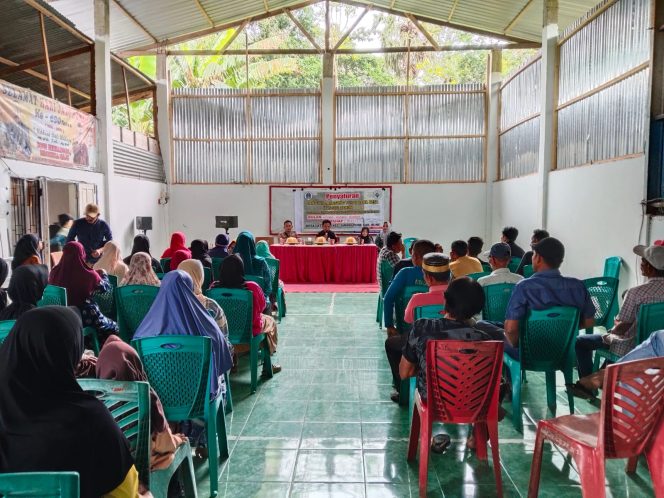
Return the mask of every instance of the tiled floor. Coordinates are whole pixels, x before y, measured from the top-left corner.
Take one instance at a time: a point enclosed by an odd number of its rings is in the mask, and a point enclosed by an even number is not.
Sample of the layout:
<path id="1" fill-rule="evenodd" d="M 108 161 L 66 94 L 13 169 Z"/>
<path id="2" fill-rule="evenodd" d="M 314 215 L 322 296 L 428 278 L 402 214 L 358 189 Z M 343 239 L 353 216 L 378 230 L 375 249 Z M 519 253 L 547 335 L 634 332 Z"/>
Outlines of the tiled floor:
<path id="1" fill-rule="evenodd" d="M 391 378 L 383 347 L 385 333 L 375 323 L 376 294 L 289 294 L 288 315 L 280 324 L 278 359 L 284 369 L 271 380 L 260 383 L 256 394 L 250 396 L 247 358 L 241 358 L 241 372 L 231 378 L 235 410 L 227 418 L 229 425 L 230 458 L 222 465 L 218 497 L 328 497 L 405 498 L 418 496 L 417 462 L 406 463 L 406 450 L 409 427 L 407 410 L 389 401 Z M 535 434 L 535 420 L 547 416 L 543 376 L 531 373 L 523 390 L 524 410 L 524 434 L 515 431 L 508 416 L 499 426 L 501 464 L 505 497 L 526 496 Z M 452 436 L 452 447 L 443 455 L 431 455 L 427 496 L 434 497 L 496 496 L 491 462 L 481 462 L 465 448 L 466 427 L 449 426 L 444 429 Z M 539 496 L 550 497 L 581 496 L 575 463 L 563 453 L 546 445 Z M 624 461 L 610 461 L 607 466 L 607 496 L 653 496 L 650 478 L 644 462 L 640 461 L 638 474 L 631 477 L 624 474 Z M 209 496 L 207 464 L 198 462 L 197 473 L 200 497 Z M 569 414 L 565 393 L 559 387 L 558 414 Z M 581 399 L 577 404 L 578 411 L 591 412 L 598 408 Z"/>

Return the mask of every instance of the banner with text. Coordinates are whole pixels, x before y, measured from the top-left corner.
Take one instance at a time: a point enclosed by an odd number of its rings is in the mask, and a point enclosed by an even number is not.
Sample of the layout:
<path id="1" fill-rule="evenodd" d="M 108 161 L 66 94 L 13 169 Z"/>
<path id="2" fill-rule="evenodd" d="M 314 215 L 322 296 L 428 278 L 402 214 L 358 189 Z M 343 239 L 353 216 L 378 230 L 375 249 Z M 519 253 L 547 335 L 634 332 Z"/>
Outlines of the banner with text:
<path id="1" fill-rule="evenodd" d="M 95 117 L 37 93 L 0 80 L 0 157 L 5 157 L 33 162 L 87 170 L 95 170 L 95 150 L 96 136 Z"/>

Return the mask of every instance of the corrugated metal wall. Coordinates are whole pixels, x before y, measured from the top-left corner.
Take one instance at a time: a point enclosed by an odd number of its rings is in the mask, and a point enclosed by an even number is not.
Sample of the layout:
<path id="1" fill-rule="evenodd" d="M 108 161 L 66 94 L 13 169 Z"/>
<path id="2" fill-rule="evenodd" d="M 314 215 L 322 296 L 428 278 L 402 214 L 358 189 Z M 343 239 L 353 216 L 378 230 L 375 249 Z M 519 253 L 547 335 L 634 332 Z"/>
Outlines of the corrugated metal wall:
<path id="1" fill-rule="evenodd" d="M 401 87 L 345 88 L 336 94 L 336 183 L 412 182 L 484 181 L 486 104 L 486 86 L 479 84 L 463 85 L 441 85 L 405 88 Z"/>
<path id="2" fill-rule="evenodd" d="M 500 89 L 500 161 L 499 178 L 504 179 L 522 176 L 537 171 L 539 156 L 540 100 L 541 58 L 537 54 L 536 59 L 516 71 L 513 75 L 506 78 L 506 82 Z"/>
<path id="3" fill-rule="evenodd" d="M 117 141 L 113 141 L 113 156 L 114 170 L 116 174 L 142 180 L 150 180 L 160 182 L 165 182 L 165 174 L 161 155 L 124 143 Z"/>
<path id="4" fill-rule="evenodd" d="M 249 96 L 244 91 L 212 88 L 173 89 L 173 104 L 172 131 L 174 150 L 174 183 L 316 183 L 320 181 L 320 93 L 316 90 L 252 90 Z"/>
<path id="5" fill-rule="evenodd" d="M 619 0 L 575 33 L 569 31 L 561 37 L 558 112 L 558 135 L 557 168 L 565 168 L 645 152 L 646 130 L 645 121 L 648 115 L 649 71 L 647 65 L 650 55 L 650 0 Z"/>

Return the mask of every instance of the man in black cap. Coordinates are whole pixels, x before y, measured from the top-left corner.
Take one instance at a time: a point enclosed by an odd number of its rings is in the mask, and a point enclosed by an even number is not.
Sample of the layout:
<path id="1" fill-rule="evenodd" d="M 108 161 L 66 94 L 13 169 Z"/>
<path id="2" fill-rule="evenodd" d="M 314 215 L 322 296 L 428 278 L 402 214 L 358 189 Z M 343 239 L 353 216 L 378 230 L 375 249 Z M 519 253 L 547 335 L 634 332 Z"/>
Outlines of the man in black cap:
<path id="1" fill-rule="evenodd" d="M 511 250 L 509 245 L 501 242 L 493 245 L 490 250 L 489 255 L 489 263 L 493 271 L 490 275 L 477 279 L 478 283 L 483 287 L 495 284 L 516 283 L 523 279 L 522 276 L 511 272 L 508 267 L 511 259 Z"/>
<path id="2" fill-rule="evenodd" d="M 518 358 L 519 323 L 527 314 L 529 310 L 542 310 L 557 306 L 571 306 L 579 309 L 581 318 L 580 328 L 588 328 L 594 325 L 595 307 L 583 282 L 575 278 L 561 276 L 559 268 L 564 258 L 564 245 L 557 239 L 550 237 L 542 240 L 533 246 L 533 268 L 535 272 L 532 276 L 517 283 L 514 289 L 507 308 L 504 326 L 506 336 L 509 342 L 505 347 L 505 352 L 514 358 Z"/>

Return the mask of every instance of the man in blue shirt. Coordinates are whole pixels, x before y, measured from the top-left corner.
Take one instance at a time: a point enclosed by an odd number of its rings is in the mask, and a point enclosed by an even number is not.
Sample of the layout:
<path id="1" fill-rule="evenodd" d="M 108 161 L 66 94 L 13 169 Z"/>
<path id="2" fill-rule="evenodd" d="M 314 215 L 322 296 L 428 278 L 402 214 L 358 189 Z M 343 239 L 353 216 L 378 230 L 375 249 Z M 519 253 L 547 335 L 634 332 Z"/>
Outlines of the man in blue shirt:
<path id="1" fill-rule="evenodd" d="M 91 203 L 86 206 L 85 211 L 85 217 L 76 220 L 70 230 L 67 239 L 67 243 L 77 239 L 83 245 L 86 255 L 86 261 L 93 264 L 100 258 L 103 252 L 104 245 L 113 238 L 109 225 L 103 220 L 99 218 L 99 207 L 95 204 Z"/>
<path id="2" fill-rule="evenodd" d="M 588 328 L 594 325 L 595 308 L 583 282 L 575 278 L 561 276 L 559 268 L 564 258 L 564 246 L 560 241 L 552 237 L 548 237 L 533 245 L 532 265 L 535 272 L 532 276 L 517 283 L 514 289 L 506 311 L 504 327 L 506 337 L 509 343 L 505 345 L 505 352 L 514 358 L 518 358 L 519 325 L 530 309 L 541 310 L 556 306 L 569 306 L 578 308 L 581 316 L 580 328 Z"/>
<path id="3" fill-rule="evenodd" d="M 401 269 L 393 278 L 384 297 L 384 320 L 388 336 L 393 336 L 399 333 L 394 325 L 394 311 L 396 299 L 399 295 L 407 286 L 416 285 L 426 285 L 426 284 L 421 266 L 424 255 L 435 252 L 435 246 L 430 240 L 420 239 L 413 245 L 412 260 L 414 266 Z"/>

